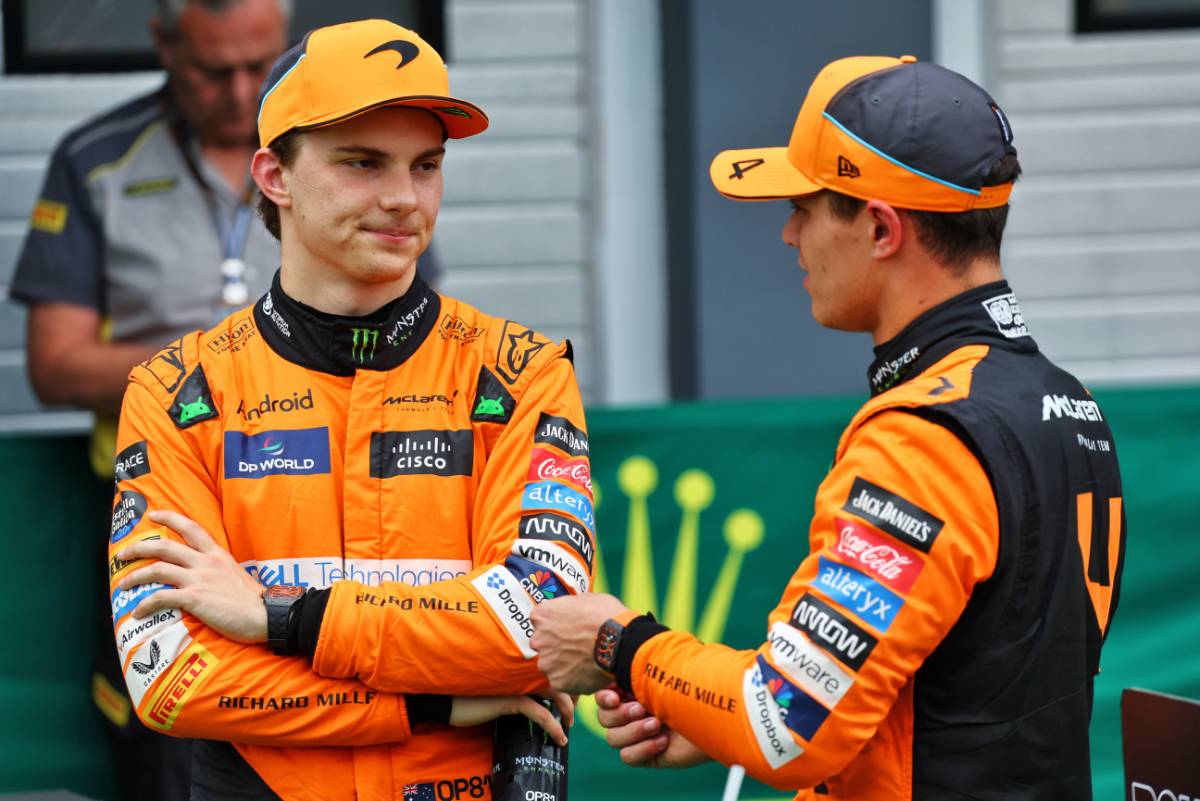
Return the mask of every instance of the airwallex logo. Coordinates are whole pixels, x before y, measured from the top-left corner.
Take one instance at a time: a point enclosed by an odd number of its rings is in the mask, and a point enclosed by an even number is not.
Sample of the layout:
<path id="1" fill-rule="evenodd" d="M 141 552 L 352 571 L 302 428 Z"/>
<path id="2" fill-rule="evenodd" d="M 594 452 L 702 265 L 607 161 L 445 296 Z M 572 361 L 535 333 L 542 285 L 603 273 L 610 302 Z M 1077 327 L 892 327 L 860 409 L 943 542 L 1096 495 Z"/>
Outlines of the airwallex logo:
<path id="1" fill-rule="evenodd" d="M 226 431 L 224 435 L 224 477 L 228 479 L 245 478 L 258 479 L 273 475 L 302 475 L 325 474 L 330 472 L 329 436 L 327 427 L 268 431 L 252 435 L 236 431 Z"/>

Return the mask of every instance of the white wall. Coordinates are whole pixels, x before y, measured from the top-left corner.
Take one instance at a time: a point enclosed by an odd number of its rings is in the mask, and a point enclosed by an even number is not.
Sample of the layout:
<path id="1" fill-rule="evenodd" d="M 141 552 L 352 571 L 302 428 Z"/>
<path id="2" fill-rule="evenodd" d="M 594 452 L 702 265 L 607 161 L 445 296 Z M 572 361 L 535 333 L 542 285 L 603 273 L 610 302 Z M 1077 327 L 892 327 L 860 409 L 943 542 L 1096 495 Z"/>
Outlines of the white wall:
<path id="1" fill-rule="evenodd" d="M 987 3 L 988 87 L 1010 117 L 1025 174 L 1016 187 L 1003 261 L 1035 337 L 1049 356 L 1090 384 L 1151 383 L 1200 380 L 1200 31 L 1075 35 L 1071 0 L 1003 0 Z"/>

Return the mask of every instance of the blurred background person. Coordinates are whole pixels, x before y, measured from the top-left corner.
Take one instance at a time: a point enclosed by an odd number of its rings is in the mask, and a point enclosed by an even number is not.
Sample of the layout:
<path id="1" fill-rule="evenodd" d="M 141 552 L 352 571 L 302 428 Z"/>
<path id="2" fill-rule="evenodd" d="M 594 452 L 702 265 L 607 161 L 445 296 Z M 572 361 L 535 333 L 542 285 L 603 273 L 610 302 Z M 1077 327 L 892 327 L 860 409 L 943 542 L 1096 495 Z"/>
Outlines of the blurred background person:
<path id="1" fill-rule="evenodd" d="M 258 195 L 248 170 L 256 146 L 257 95 L 268 68 L 285 47 L 290 3 L 286 0 L 161 0 L 149 26 L 167 80 L 159 89 L 128 102 L 68 133 L 54 151 L 10 290 L 10 296 L 28 306 L 27 367 L 34 390 L 42 403 L 83 407 L 96 415 L 90 451 L 92 466 L 103 481 L 112 481 L 116 417 L 131 368 L 171 340 L 195 329 L 204 329 L 266 290 L 278 261 L 278 245 L 253 214 Z M 186 799 L 191 743 L 151 733 L 131 713 L 107 620 L 107 603 L 98 604 L 97 629 L 101 634 L 93 682 L 96 703 L 111 725 L 118 778 L 125 799 Z M 97 549 L 103 549 L 106 537 L 96 536 Z"/>

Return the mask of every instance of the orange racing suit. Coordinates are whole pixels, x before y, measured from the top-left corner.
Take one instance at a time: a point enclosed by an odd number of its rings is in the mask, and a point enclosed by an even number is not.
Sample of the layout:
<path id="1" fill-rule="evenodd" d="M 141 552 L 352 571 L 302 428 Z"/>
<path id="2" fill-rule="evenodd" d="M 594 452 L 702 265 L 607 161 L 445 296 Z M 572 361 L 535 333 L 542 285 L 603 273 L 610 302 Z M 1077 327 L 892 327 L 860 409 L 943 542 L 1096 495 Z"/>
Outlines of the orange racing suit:
<path id="1" fill-rule="evenodd" d="M 273 791 L 285 799 L 490 798 L 491 726 L 457 729 L 412 718 L 405 694 L 525 694 L 547 686 L 529 646 L 532 604 L 560 593 L 589 589 L 595 535 L 584 418 L 568 346 L 434 292 L 418 278 L 406 295 L 363 319 L 320 314 L 273 288 L 254 306 L 230 316 L 220 326 L 179 340 L 133 371 L 121 415 L 111 533 L 109 574 L 114 585 L 138 563 L 123 563 L 110 555 L 141 538 L 178 537 L 145 519 L 146 510 L 178 510 L 202 526 L 261 582 L 330 587 L 311 664 L 304 656 L 278 657 L 262 645 L 242 645 L 223 638 L 190 615 L 171 609 L 137 621 L 129 613 L 161 584 L 112 593 L 113 620 L 128 689 L 141 720 L 169 734 L 229 742 Z"/>
<path id="2" fill-rule="evenodd" d="M 647 615 L 628 622 L 617 652 L 617 683 L 706 753 L 726 764 L 741 763 L 752 776 L 807 799 L 1034 799 L 1056 801 L 1091 798 L 1088 725 L 1101 644 L 1115 610 L 1124 550 L 1125 525 L 1114 445 L 1100 408 L 1076 380 L 1040 355 L 1008 286 L 1001 281 L 969 291 L 929 311 L 878 349 L 870 375 L 874 397 L 855 415 L 840 439 L 834 463 L 818 491 L 809 537 L 811 547 L 767 621 L 767 641 L 756 651 L 737 651 L 664 628 Z"/>

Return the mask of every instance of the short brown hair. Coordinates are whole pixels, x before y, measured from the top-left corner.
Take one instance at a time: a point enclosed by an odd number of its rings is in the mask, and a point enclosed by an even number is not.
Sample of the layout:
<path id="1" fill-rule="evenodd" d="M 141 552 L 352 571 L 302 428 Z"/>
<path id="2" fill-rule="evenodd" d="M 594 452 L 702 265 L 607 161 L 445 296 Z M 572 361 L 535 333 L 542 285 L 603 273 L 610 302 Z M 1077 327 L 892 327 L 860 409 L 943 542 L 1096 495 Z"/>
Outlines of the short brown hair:
<path id="1" fill-rule="evenodd" d="M 924 248 L 939 261 L 956 272 L 965 271 L 973 259 L 981 257 L 998 261 L 1003 233 L 1007 220 L 1009 204 L 997 207 L 964 212 L 933 212 L 902 209 L 913 219 L 918 238 Z M 1015 154 L 1007 154 L 997 162 L 983 182 L 983 186 L 996 186 L 1015 181 L 1022 170 Z M 831 211 L 840 219 L 847 221 L 854 219 L 865 205 L 863 200 L 830 190 L 825 190 L 829 195 Z"/>
<path id="2" fill-rule="evenodd" d="M 269 147 L 283 167 L 291 167 L 297 156 L 300 144 L 301 132 L 293 129 L 275 139 Z M 260 217 L 266 228 L 277 240 L 281 240 L 280 218 L 278 206 L 264 194 L 260 192 L 257 210 Z"/>

